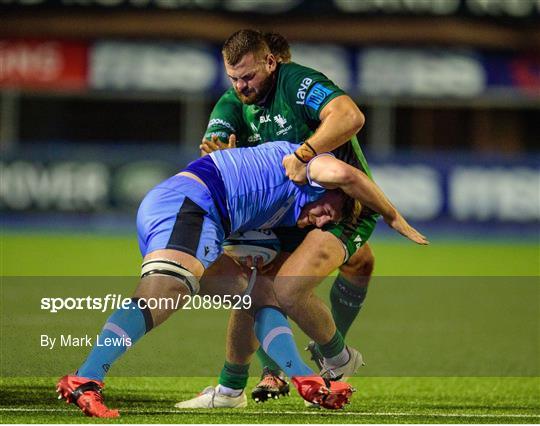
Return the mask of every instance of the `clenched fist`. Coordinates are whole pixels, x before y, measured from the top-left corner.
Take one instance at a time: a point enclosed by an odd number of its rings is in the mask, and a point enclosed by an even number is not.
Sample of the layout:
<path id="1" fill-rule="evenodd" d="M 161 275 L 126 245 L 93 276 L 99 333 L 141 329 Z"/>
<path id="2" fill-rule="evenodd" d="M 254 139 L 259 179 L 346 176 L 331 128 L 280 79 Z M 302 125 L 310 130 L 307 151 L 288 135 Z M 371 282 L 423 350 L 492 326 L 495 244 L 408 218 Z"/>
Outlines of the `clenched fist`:
<path id="1" fill-rule="evenodd" d="M 289 179 L 298 184 L 302 185 L 307 183 L 307 177 L 306 164 L 297 159 L 294 154 L 289 154 L 283 158 L 282 163 L 285 169 L 286 174 Z"/>

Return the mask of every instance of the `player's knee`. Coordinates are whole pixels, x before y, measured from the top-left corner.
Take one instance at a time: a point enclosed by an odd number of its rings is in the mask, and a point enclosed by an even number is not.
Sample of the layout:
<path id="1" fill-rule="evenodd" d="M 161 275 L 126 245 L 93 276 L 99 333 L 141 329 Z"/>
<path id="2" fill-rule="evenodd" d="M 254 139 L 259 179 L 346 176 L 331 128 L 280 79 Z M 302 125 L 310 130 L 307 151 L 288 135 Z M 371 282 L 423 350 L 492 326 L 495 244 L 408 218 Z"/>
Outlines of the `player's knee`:
<path id="1" fill-rule="evenodd" d="M 151 291 L 161 294 L 174 292 L 178 293 L 179 286 L 186 289 L 192 295 L 198 294 L 199 288 L 199 280 L 187 269 L 178 263 L 169 259 L 159 258 L 143 261 L 141 273 L 141 280 L 150 284 L 151 281 L 156 281 L 156 285 L 152 287 Z"/>
<path id="2" fill-rule="evenodd" d="M 300 301 L 306 300 L 310 297 L 312 290 L 310 286 L 304 285 L 301 277 L 277 277 L 274 283 L 274 290 L 275 298 L 278 304 L 285 312 L 289 314 L 297 309 L 301 305 Z"/>
<path id="3" fill-rule="evenodd" d="M 374 270 L 375 264 L 375 258 L 369 246 L 365 246 L 366 250 L 363 254 L 359 263 L 355 267 L 360 274 L 364 276 L 371 276 Z"/>
<path id="4" fill-rule="evenodd" d="M 362 281 L 371 276 L 374 270 L 375 264 L 375 258 L 369 246 L 365 245 L 350 258 L 349 261 L 340 268 L 341 272 L 348 276 L 353 284 L 356 280 L 355 277 Z"/>
<path id="5" fill-rule="evenodd" d="M 282 310 L 288 315 L 290 315 L 294 316 L 294 312 L 297 307 L 297 302 L 295 305 L 294 301 L 297 299 L 290 297 L 285 297 L 279 298 L 278 296 L 277 301 L 277 303 Z"/>
<path id="6" fill-rule="evenodd" d="M 325 244 L 321 244 L 319 245 L 313 246 L 310 248 L 309 255 L 310 261 L 314 270 L 316 270 L 334 260 L 335 254 L 332 248 Z"/>

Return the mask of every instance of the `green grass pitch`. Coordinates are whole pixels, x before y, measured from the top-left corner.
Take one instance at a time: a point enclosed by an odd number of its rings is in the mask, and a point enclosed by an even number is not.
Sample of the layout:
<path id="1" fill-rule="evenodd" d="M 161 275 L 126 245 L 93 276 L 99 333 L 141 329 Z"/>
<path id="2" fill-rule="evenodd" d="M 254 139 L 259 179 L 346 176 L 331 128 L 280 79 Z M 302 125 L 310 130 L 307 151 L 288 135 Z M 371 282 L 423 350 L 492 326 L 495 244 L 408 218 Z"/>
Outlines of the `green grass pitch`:
<path id="1" fill-rule="evenodd" d="M 249 402 L 247 410 L 181 411 L 174 409 L 174 402 L 192 397 L 206 386 L 214 385 L 223 359 L 225 321 L 222 312 L 177 313 L 171 320 L 151 333 L 121 359 L 111 372 L 105 392 L 107 405 L 120 409 L 122 417 L 117 420 L 86 419 L 75 407 L 55 399 L 54 386 L 57 375 L 75 368 L 85 356 L 87 349 L 65 350 L 60 357 L 37 350 L 25 341 L 45 319 L 48 327 L 65 327 L 60 318 L 29 310 L 27 304 L 34 306 L 29 289 L 19 288 L 15 298 L 10 298 L 9 282 L 16 277 L 46 277 L 53 282 L 55 277 L 136 276 L 140 263 L 136 242 L 133 237 L 48 234 L 8 234 L 0 237 L 2 287 L 0 421 L 4 423 L 535 423 L 540 423 L 539 291 L 540 259 L 538 245 L 511 242 L 432 241 L 431 247 L 418 247 L 398 239 L 375 241 L 373 245 L 377 260 L 375 281 L 362 313 L 348 335 L 348 340 L 365 352 L 368 364 L 363 373 L 350 380 L 357 389 L 350 406 L 338 412 L 306 408 L 294 389 L 289 397 L 259 405 Z M 107 312 L 86 323 L 68 321 L 77 333 L 89 328 L 97 332 Z M 248 390 L 257 382 L 258 366 L 254 360 Z M 34 368 L 30 374 L 11 374 L 26 363 Z M 299 348 L 307 339 L 295 328 Z M 176 378 L 171 366 L 179 368 L 186 376 Z M 321 296 L 327 297 L 328 284 L 320 289 Z M 171 337 L 181 343 L 170 346 Z M 48 366 L 43 374 L 38 374 L 41 366 Z M 514 277 L 502 281 L 497 277 Z M 472 280 L 458 277 L 479 277 Z M 24 331 L 22 336 L 12 330 Z M 446 291 L 451 282 L 455 286 Z M 509 289 L 508 282 L 516 286 Z"/>
<path id="2" fill-rule="evenodd" d="M 1 417 L 3 423 L 252 423 L 437 423 L 539 423 L 538 391 L 540 384 L 537 378 L 357 378 L 351 381 L 358 389 L 351 404 L 345 410 L 333 411 L 306 408 L 298 394 L 262 404 L 249 403 L 247 409 L 194 410 L 186 411 L 175 410 L 173 404 L 179 400 L 189 398 L 205 386 L 215 383 L 213 378 L 110 378 L 107 383 L 106 398 L 109 406 L 121 409 L 121 417 L 117 420 L 105 420 L 86 418 L 74 406 L 55 400 L 53 392 L 54 379 L 25 378 L 4 380 Z M 249 385 L 255 385 L 255 379 L 251 379 Z"/>

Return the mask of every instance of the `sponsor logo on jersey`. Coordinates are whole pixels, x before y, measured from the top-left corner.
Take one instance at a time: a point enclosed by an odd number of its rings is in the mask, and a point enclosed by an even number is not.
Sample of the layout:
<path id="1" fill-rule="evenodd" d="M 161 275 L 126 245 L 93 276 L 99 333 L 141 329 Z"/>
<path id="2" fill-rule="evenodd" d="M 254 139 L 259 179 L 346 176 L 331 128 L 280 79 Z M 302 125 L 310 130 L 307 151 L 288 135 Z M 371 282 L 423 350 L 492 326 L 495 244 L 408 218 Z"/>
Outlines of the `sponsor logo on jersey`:
<path id="1" fill-rule="evenodd" d="M 292 125 L 290 125 L 276 132 L 277 137 L 287 133 L 288 132 L 292 129 Z"/>
<path id="2" fill-rule="evenodd" d="M 221 126 L 225 127 L 229 129 L 233 132 L 236 132 L 235 128 L 228 122 L 222 119 L 218 118 L 215 118 L 210 120 L 208 125 L 207 128 L 208 129 L 213 126 Z"/>
<path id="3" fill-rule="evenodd" d="M 252 135 L 248 136 L 248 140 L 247 138 L 248 143 L 253 144 L 258 142 L 261 141 L 261 137 L 259 133 L 258 134 L 258 129 L 256 125 L 252 122 L 249 122 L 250 126 L 253 133 Z"/>
<path id="4" fill-rule="evenodd" d="M 207 140 L 211 140 L 212 136 L 216 136 L 220 139 L 226 141 L 228 140 L 229 134 L 226 132 L 219 131 L 219 132 L 212 131 L 205 133 L 205 139 Z"/>
<path id="5" fill-rule="evenodd" d="M 316 83 L 311 89 L 306 97 L 305 102 L 306 105 L 316 110 L 318 110 L 321 105 L 328 96 L 334 92 L 334 91 L 325 87 L 320 83 Z"/>
<path id="6" fill-rule="evenodd" d="M 247 140 L 249 144 L 250 143 L 255 143 L 261 141 L 261 137 L 260 134 L 256 133 L 257 134 L 250 135 Z"/>
<path id="7" fill-rule="evenodd" d="M 270 116 L 271 115 L 261 115 L 259 119 L 259 120 L 261 124 L 263 123 L 267 123 L 271 121 Z"/>
<path id="8" fill-rule="evenodd" d="M 307 77 L 303 79 L 297 92 L 297 99 L 296 104 L 303 105 L 305 100 L 306 94 L 306 92 L 313 80 Z"/>
<path id="9" fill-rule="evenodd" d="M 358 235 L 354 238 L 353 242 L 354 242 L 357 249 L 361 247 L 362 243 L 362 239 L 360 235 Z"/>

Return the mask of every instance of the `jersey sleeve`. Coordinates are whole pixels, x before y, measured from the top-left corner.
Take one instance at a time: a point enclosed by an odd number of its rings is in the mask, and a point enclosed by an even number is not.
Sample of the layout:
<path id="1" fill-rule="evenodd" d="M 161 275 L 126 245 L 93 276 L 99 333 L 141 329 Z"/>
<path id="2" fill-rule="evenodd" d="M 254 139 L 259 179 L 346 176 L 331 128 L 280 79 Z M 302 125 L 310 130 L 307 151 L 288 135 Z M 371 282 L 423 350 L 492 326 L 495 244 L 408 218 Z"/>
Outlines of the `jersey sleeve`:
<path id="1" fill-rule="evenodd" d="M 333 99 L 346 93 L 323 74 L 310 68 L 305 67 L 292 63 L 290 67 L 286 67 L 284 75 L 282 77 L 287 89 L 288 101 L 296 105 L 300 108 L 307 119 L 315 121 L 319 121 L 319 116 L 322 109 Z"/>
<path id="2" fill-rule="evenodd" d="M 231 90 L 227 90 L 218 101 L 214 107 L 211 113 L 206 131 L 205 130 L 204 138 L 210 140 L 212 135 L 216 135 L 222 142 L 227 143 L 230 135 L 235 134 L 238 139 L 242 124 L 242 106 L 241 102 Z"/>

